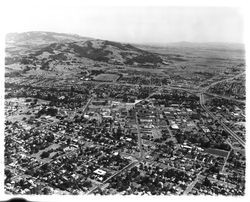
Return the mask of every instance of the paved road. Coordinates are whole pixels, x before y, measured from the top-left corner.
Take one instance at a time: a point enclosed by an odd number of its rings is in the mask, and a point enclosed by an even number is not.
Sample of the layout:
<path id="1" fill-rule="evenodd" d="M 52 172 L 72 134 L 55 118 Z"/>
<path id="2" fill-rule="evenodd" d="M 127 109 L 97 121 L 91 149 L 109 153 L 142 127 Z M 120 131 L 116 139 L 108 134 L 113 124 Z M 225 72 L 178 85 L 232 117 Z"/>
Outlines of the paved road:
<path id="1" fill-rule="evenodd" d="M 234 131 L 233 131 L 224 124 L 223 121 L 219 120 L 213 113 L 208 110 L 204 104 L 205 103 L 204 96 L 201 92 L 200 97 L 200 104 L 201 106 L 213 119 L 218 121 L 218 123 L 220 123 L 223 128 L 236 140 L 244 147 L 245 147 L 245 142 L 237 135 L 236 135 Z"/>
<path id="2" fill-rule="evenodd" d="M 86 111 L 93 98 L 94 97 L 91 97 L 85 106 L 82 113 L 84 114 Z"/>
<path id="3" fill-rule="evenodd" d="M 172 132 L 172 130 L 168 127 L 170 126 L 166 125 L 165 126 L 167 129 L 170 135 L 172 140 L 176 143 L 177 141 L 175 137 Z"/>
<path id="4" fill-rule="evenodd" d="M 227 161 L 230 155 L 232 149 L 232 147 L 230 151 L 229 151 L 224 163 L 223 167 L 222 168 L 222 172 L 224 172 L 225 167 L 227 163 Z"/>
<path id="5" fill-rule="evenodd" d="M 138 161 L 134 161 L 136 162 L 133 162 L 123 168 L 122 169 L 118 171 L 114 174 L 108 178 L 99 185 L 98 185 L 92 189 L 87 193 L 87 195 L 91 194 L 95 191 L 102 188 L 107 182 L 116 176 L 129 169 L 134 166 L 138 163 Z"/>
<path id="6" fill-rule="evenodd" d="M 143 155 L 142 140 L 139 126 L 137 112 L 135 115 L 137 128 L 138 140 L 139 147 L 140 151 L 140 159 L 143 159 Z"/>
<path id="7" fill-rule="evenodd" d="M 138 86 L 145 87 L 153 87 L 161 89 L 171 89 L 182 90 L 192 92 L 196 92 L 199 90 L 197 89 L 185 88 L 178 86 L 162 85 L 164 86 L 155 85 L 151 84 L 145 85 L 125 83 L 106 82 L 90 81 L 83 81 L 86 83 L 91 83 L 98 84 L 98 86 L 104 85 L 106 84 L 110 85 L 127 86 L 136 87 L 136 86 L 140 87 Z"/>
<path id="8" fill-rule="evenodd" d="M 230 100 L 241 103 L 245 104 L 247 102 L 244 100 L 240 100 L 233 98 L 228 97 L 226 96 L 215 94 L 210 93 L 206 92 L 204 94 L 215 97 L 217 97 L 225 99 Z"/>
<path id="9" fill-rule="evenodd" d="M 203 92 L 207 91 L 210 87 L 222 82 L 228 81 L 236 78 L 241 76 L 241 75 L 245 74 L 245 70 L 244 72 L 241 72 L 241 73 L 229 78 L 224 79 L 214 82 L 207 86 L 208 87 L 203 88 Z"/>
<path id="10" fill-rule="evenodd" d="M 106 82 L 90 81 L 86 81 L 84 82 L 91 83 L 95 83 L 98 85 L 94 88 L 96 88 L 102 85 L 107 84 L 112 85 L 116 85 L 120 86 L 121 85 L 135 87 L 135 86 L 148 87 L 154 87 L 159 89 L 155 92 L 149 95 L 147 98 L 143 99 L 144 100 L 148 99 L 149 98 L 153 95 L 158 93 L 160 91 L 165 89 L 182 90 L 192 94 L 201 92 L 205 94 L 230 100 L 237 102 L 244 103 L 246 102 L 242 100 L 239 100 L 225 96 L 217 94 L 214 94 L 206 92 L 206 91 L 208 87 L 202 89 L 186 88 L 176 86 L 166 85 L 160 86 L 149 84 L 151 85 L 142 85 L 136 84 L 122 83 Z M 224 80 L 221 80 L 211 84 L 210 87 L 212 84 L 214 85 L 223 81 L 229 80 L 240 76 L 246 72 L 244 72 L 242 73 Z"/>
<path id="11" fill-rule="evenodd" d="M 187 195 L 193 188 L 198 181 L 201 173 L 200 171 L 197 175 L 197 176 L 194 181 L 190 184 L 188 186 L 184 192 L 182 193 L 185 195 Z"/>

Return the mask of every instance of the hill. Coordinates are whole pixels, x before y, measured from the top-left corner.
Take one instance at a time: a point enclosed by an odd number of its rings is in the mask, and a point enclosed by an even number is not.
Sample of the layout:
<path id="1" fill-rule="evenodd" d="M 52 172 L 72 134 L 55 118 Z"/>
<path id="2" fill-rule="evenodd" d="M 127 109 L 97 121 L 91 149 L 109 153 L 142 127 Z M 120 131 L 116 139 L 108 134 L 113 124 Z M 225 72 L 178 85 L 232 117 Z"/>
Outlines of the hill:
<path id="1" fill-rule="evenodd" d="M 84 58 L 98 62 L 103 62 L 111 64 L 124 65 L 136 65 L 152 66 L 162 62 L 161 55 L 137 48 L 129 44 L 124 44 L 110 41 L 86 38 L 75 35 L 60 34 L 47 32 L 28 32 L 26 33 L 16 34 L 16 33 L 7 35 L 6 40 L 7 47 L 6 48 L 6 64 L 20 63 L 21 64 L 49 64 L 50 62 L 58 60 L 58 62 L 71 60 L 78 61 L 83 58 Z"/>
<path id="2" fill-rule="evenodd" d="M 7 34 L 5 39 L 7 47 L 12 45 L 17 46 L 17 45 L 24 46 L 32 46 L 43 45 L 43 44 L 47 45 L 53 43 L 64 43 L 76 41 L 82 41 L 92 39 L 90 38 L 84 37 L 74 34 L 68 34 L 51 32 L 47 32 L 33 31 L 33 32 L 13 33 L 11 33 Z"/>
<path id="3" fill-rule="evenodd" d="M 31 31 L 33 32 L 13 33 L 8 33 L 5 38 L 5 42 L 6 48 L 5 46 L 6 57 L 17 57 L 29 54 L 31 51 L 40 49 L 54 43 L 65 43 L 77 41 L 85 41 L 90 39 L 91 38 L 82 37 L 78 35 L 59 33 L 49 32 Z"/>

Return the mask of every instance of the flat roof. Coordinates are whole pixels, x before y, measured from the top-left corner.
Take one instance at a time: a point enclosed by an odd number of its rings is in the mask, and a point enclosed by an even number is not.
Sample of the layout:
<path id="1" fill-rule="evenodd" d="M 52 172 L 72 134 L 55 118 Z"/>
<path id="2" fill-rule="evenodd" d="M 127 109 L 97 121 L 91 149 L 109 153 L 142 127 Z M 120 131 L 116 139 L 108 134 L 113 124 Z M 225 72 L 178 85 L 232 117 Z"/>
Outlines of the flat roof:
<path id="1" fill-rule="evenodd" d="M 106 174 L 106 171 L 100 170 L 102 169 L 98 169 L 93 172 L 99 175 L 103 175 L 102 176 Z"/>

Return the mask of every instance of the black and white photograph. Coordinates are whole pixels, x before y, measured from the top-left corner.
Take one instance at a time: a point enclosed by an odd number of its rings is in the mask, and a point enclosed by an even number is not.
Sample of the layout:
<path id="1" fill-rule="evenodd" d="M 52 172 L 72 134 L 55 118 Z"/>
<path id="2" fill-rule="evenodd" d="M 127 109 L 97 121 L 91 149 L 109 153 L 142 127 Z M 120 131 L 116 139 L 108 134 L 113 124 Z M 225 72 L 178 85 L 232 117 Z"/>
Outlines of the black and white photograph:
<path id="1" fill-rule="evenodd" d="M 170 196 L 236 197 L 240 199 L 247 195 L 247 173 L 246 84 L 246 25 L 244 4 L 220 5 L 193 4 L 173 5 L 140 3 L 118 5 L 114 2 L 95 4 L 88 1 L 73 0 L 69 1 L 10 1 L 6 5 L 4 34 L 2 74 L 1 155 L 1 193 L 5 198 L 37 196 L 39 202 L 39 196 L 60 196 L 64 195 L 79 197 L 83 200 L 88 196 L 136 196 L 136 200 L 143 196 L 157 196 L 166 201 Z"/>

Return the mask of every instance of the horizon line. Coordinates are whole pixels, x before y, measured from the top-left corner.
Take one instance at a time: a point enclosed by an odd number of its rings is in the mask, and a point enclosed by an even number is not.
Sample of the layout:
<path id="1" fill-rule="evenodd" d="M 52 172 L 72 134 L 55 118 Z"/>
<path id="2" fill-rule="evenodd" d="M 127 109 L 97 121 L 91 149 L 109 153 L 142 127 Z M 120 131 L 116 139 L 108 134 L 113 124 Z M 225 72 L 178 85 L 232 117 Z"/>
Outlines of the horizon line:
<path id="1" fill-rule="evenodd" d="M 117 42 L 122 43 L 134 44 L 143 45 L 155 45 L 164 44 L 162 45 L 168 44 L 181 43 L 206 44 L 232 44 L 245 45 L 245 43 L 243 42 L 224 41 L 185 41 L 185 40 L 160 42 L 132 42 L 124 41 L 120 40 L 120 41 L 109 39 L 105 39 L 96 37 L 88 36 L 84 36 L 80 34 L 76 33 L 68 32 L 64 32 L 48 31 L 35 30 L 31 31 L 17 31 L 7 32 L 5 35 L 5 39 L 8 34 L 19 34 L 33 32 L 42 32 L 60 34 L 71 35 L 75 35 L 80 37 L 93 39 L 96 40 L 100 40 Z"/>

